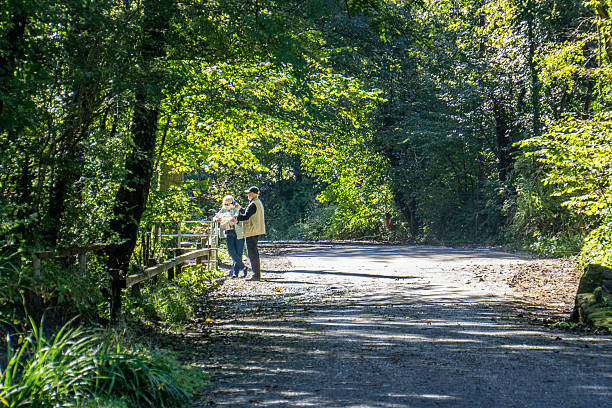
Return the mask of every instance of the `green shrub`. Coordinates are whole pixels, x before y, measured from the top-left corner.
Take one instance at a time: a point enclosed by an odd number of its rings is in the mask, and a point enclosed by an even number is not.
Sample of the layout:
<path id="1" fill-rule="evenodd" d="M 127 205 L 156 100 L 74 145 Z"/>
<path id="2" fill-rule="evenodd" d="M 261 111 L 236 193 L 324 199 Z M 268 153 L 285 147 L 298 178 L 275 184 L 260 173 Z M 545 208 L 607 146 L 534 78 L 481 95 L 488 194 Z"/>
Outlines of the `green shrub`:
<path id="1" fill-rule="evenodd" d="M 77 403 L 77 408 L 130 408 L 129 403 L 123 398 L 112 397 L 104 396 L 93 396 L 93 397 L 85 401 Z"/>
<path id="2" fill-rule="evenodd" d="M 176 325 L 180 325 L 185 323 L 193 317 L 193 310 L 191 304 L 191 296 L 185 288 L 174 285 L 168 285 L 155 292 L 153 295 L 153 300 L 157 314 L 160 318 L 169 323 Z"/>
<path id="3" fill-rule="evenodd" d="M 198 266 L 190 266 L 184 268 L 182 273 L 176 278 L 176 284 L 188 291 L 194 302 L 198 296 L 202 295 L 209 289 L 216 284 L 216 280 L 222 276 L 223 276 L 223 272 L 218 269 L 213 269 L 207 270 Z"/>
<path id="4" fill-rule="evenodd" d="M 95 378 L 93 394 L 119 397 L 122 396 L 130 402 L 132 406 L 141 407 L 176 407 L 187 401 L 195 388 L 202 384 L 202 375 L 196 370 L 182 365 L 170 355 L 136 348 L 124 349 L 113 342 L 105 341 L 96 354 L 97 359 L 96 372 L 100 373 Z"/>
<path id="5" fill-rule="evenodd" d="M 580 255 L 581 259 L 584 264 L 600 264 L 608 267 L 612 267 L 612 221 L 608 221 L 603 223 L 589 234 L 585 240 L 585 244 Z"/>
<path id="6" fill-rule="evenodd" d="M 553 257 L 565 257 L 577 255 L 580 251 L 584 242 L 581 236 L 568 234 L 560 234 L 557 236 L 546 236 L 536 232 L 527 244 L 528 249 L 540 256 Z"/>
<path id="7" fill-rule="evenodd" d="M 37 407 L 58 407 L 65 403 L 86 398 L 87 394 L 87 384 L 91 382 L 91 374 L 94 367 L 90 352 L 96 337 L 86 334 L 81 329 L 68 329 L 66 325 L 53 337 L 49 339 L 44 336 L 42 326 L 37 327 L 31 319 L 32 332 L 25 335 L 19 336 L 14 340 L 9 337 L 8 342 L 7 365 L 0 371 L 0 401 L 7 407 L 32 406 Z"/>
<path id="8" fill-rule="evenodd" d="M 76 265 L 65 266 L 58 262 L 48 262 L 42 270 L 40 285 L 37 285 L 37 294 L 43 298 L 45 308 L 53 308 L 58 315 L 69 316 L 74 316 L 78 315 L 85 320 L 93 320 L 99 316 L 108 313 L 108 300 L 103 296 L 101 288 L 108 285 L 108 274 L 103 270 L 99 271 L 89 270 L 85 276 L 81 273 Z"/>
<path id="9" fill-rule="evenodd" d="M 54 315 L 62 317 L 66 315 L 70 318 L 77 315 L 86 320 L 94 320 L 108 310 L 107 301 L 104 297 L 100 288 L 108 285 L 107 276 L 104 271 L 97 271 L 90 270 L 87 275 L 83 276 L 76 266 L 62 264 L 61 260 L 44 260 L 40 280 L 34 280 L 32 268 L 28 267 L 24 259 L 17 259 L 21 256 L 17 254 L 0 259 L 0 311 L 5 319 L 13 320 L 15 319 L 24 320 L 26 315 L 42 315 L 44 310 L 52 308 Z M 32 310 L 32 303 L 28 304 L 27 300 L 32 297 L 40 299 L 39 310 Z M 31 310 L 26 310 L 27 305 Z"/>
<path id="10" fill-rule="evenodd" d="M 145 282 L 149 285 L 141 288 L 141 295 L 136 297 L 126 294 L 125 310 L 133 316 L 150 322 L 157 321 L 162 321 L 173 326 L 182 326 L 194 317 L 194 307 L 197 303 L 200 296 L 207 290 L 216 284 L 216 279 L 223 274 L 218 269 L 208 270 L 197 265 L 187 267 L 184 267 L 182 273 L 175 277 L 174 281 L 170 282 L 165 277 L 160 275 L 156 285 L 151 281 Z"/>
<path id="11" fill-rule="evenodd" d="M 549 124 L 547 132 L 537 137 L 521 142 L 521 146 L 526 148 L 525 158 L 533 157 L 542 168 L 541 181 L 545 192 L 556 198 L 545 202 L 555 202 L 567 209 L 572 217 L 586 227 L 586 233 L 576 235 L 586 235 L 584 248 L 581 255 L 588 263 L 595 262 L 605 264 L 612 262 L 612 222 L 610 218 L 612 211 L 612 185 L 609 178 L 612 173 L 612 129 L 609 112 L 602 112 L 589 119 L 566 113 L 557 121 Z M 557 217 L 557 224 L 561 230 L 566 231 L 572 228 L 571 217 Z M 541 212 L 536 206 L 536 214 Z M 546 220 L 554 219 L 547 215 Z"/>
<path id="12" fill-rule="evenodd" d="M 22 273 L 19 269 L 12 261 L 11 257 L 0 259 L 0 312 L 5 319 L 13 320 L 17 317 L 21 317 L 25 316 L 25 309 L 27 294 L 34 290 L 33 280 L 30 275 Z"/>

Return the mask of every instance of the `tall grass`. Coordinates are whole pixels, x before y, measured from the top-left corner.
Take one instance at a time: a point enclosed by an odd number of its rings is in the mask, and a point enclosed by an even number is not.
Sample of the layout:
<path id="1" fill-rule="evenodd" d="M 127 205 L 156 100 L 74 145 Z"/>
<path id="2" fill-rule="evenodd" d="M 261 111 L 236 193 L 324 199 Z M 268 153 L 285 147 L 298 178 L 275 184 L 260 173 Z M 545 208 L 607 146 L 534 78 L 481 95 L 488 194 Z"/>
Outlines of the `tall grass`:
<path id="1" fill-rule="evenodd" d="M 194 388 L 202 385 L 203 379 L 198 370 L 183 366 L 171 356 L 132 347 L 124 348 L 115 337 L 78 328 L 63 327 L 52 337 L 46 337 L 41 324 L 39 328 L 30 318 L 31 329 L 29 334 L 8 338 L 8 349 L 6 366 L 0 368 L 0 407 L 51 407 L 96 406 L 94 401 L 105 401 L 103 406 L 114 407 L 178 407 L 188 400 Z"/>
<path id="2" fill-rule="evenodd" d="M 0 374 L 0 402 L 9 407 L 32 406 L 48 407 L 59 406 L 69 395 L 76 399 L 82 398 L 85 387 L 89 381 L 90 373 L 93 369 L 92 359 L 87 356 L 94 340 L 93 336 L 82 336 L 78 329 L 69 329 L 65 325 L 52 339 L 47 339 L 43 334 L 42 325 L 38 328 L 31 319 L 32 332 L 27 336 L 17 336 L 16 348 L 12 348 L 12 338 L 8 338 L 8 354 L 6 367 Z"/>

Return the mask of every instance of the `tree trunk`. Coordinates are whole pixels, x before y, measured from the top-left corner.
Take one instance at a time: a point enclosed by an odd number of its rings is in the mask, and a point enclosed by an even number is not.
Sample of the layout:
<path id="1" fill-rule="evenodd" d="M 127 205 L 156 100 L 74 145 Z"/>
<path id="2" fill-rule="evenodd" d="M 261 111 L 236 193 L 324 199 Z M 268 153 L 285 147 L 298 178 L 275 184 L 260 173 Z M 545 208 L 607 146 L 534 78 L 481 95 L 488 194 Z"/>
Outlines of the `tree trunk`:
<path id="1" fill-rule="evenodd" d="M 116 196 L 110 228 L 116 242 L 107 249 L 108 265 L 111 270 L 127 271 L 132 253 L 136 244 L 139 225 L 148 199 L 155 160 L 155 152 L 159 113 L 162 96 L 163 74 L 153 67 L 165 55 L 166 41 L 166 34 L 176 6 L 172 0 L 143 0 L 142 41 L 139 48 L 142 70 L 135 91 L 135 104 L 131 131 L 132 137 L 132 148 L 125 160 L 125 175 Z"/>
<path id="2" fill-rule="evenodd" d="M 511 155 L 508 123 L 507 114 L 503 103 L 497 99 L 494 99 L 493 103 L 493 107 L 495 122 L 495 128 L 499 178 L 502 183 L 505 183 L 508 173 L 513 162 Z"/>
<path id="3" fill-rule="evenodd" d="M 11 88 L 10 83 L 19 58 L 23 53 L 23 44 L 27 19 L 25 14 L 19 12 L 12 16 L 11 22 L 12 26 L 4 39 L 3 43 L 9 46 L 0 55 L 0 86 L 5 92 Z M 3 98 L 0 96 L 0 131 L 5 130 L 3 116 L 5 105 Z"/>
<path id="4" fill-rule="evenodd" d="M 139 92 L 136 96 L 132 129 L 133 146 L 126 159 L 125 166 L 125 178 L 118 191 L 115 201 L 112 219 L 110 225 L 111 231 L 117 235 L 118 243 L 110 247 L 108 251 L 109 259 L 109 265 L 111 269 L 127 270 L 132 253 L 136 243 L 139 224 L 146 205 L 150 187 L 154 164 L 157 127 L 157 122 L 159 111 L 158 106 L 151 107 L 144 92 Z"/>

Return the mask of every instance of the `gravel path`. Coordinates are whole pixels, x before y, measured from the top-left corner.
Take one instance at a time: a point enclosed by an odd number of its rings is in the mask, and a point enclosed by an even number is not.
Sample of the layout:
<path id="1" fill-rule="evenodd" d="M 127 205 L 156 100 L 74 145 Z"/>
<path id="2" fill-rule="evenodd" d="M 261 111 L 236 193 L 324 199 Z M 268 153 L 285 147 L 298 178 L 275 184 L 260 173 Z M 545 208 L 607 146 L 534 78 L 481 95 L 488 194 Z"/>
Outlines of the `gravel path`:
<path id="1" fill-rule="evenodd" d="M 370 245 L 338 246 L 313 245 L 284 251 L 282 256 L 262 255 L 264 282 L 249 282 L 242 279 L 226 279 L 211 296 L 211 321 L 206 329 L 188 335 L 206 345 L 207 355 L 202 365 L 212 375 L 206 397 L 195 406 L 244 407 L 606 407 L 612 405 L 612 337 L 573 334 L 526 324 L 516 313 L 520 302 L 503 273 L 531 260 L 495 250 L 465 250 L 448 248 Z"/>

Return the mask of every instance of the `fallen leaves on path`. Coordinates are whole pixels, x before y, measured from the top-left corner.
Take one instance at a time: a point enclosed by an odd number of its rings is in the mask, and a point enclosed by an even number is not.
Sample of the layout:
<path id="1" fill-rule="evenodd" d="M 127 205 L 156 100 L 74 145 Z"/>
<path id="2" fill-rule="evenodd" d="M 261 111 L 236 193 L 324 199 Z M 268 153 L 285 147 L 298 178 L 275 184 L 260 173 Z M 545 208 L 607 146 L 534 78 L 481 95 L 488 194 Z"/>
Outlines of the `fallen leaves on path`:
<path id="1" fill-rule="evenodd" d="M 566 259 L 535 259 L 529 261 L 501 266 L 476 265 L 472 267 L 474 277 L 480 280 L 493 280 L 504 281 L 513 290 L 513 294 L 521 300 L 520 312 L 531 321 L 548 323 L 568 318 L 573 309 L 575 297 L 582 270 L 577 261 Z"/>

